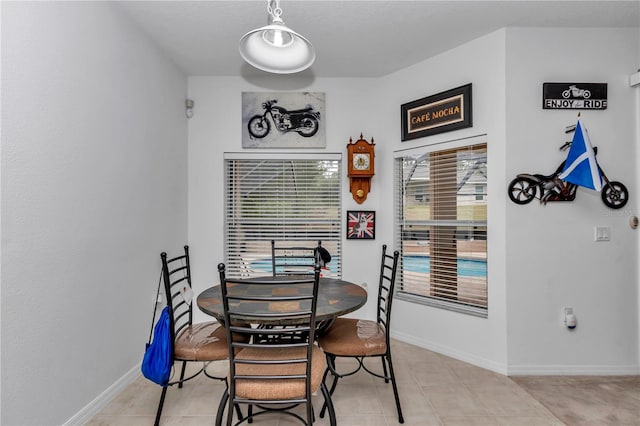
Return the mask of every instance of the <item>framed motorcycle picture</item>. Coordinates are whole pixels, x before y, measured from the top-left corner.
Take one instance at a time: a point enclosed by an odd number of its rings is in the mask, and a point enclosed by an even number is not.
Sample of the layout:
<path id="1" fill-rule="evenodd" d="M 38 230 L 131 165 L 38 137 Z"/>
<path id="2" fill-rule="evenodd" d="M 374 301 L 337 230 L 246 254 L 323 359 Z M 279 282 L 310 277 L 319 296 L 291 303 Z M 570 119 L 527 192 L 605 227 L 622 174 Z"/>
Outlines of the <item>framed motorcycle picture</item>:
<path id="1" fill-rule="evenodd" d="M 325 94 L 321 92 L 285 92 L 281 93 L 259 92 L 242 92 L 242 148 L 326 148 L 325 131 Z"/>

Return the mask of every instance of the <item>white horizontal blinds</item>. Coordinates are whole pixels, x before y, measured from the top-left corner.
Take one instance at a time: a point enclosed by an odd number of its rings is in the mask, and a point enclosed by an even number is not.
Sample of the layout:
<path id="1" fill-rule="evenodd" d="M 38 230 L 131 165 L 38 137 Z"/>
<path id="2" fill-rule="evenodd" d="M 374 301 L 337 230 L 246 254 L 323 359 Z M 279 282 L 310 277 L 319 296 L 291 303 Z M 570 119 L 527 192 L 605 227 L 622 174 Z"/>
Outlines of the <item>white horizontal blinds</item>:
<path id="1" fill-rule="evenodd" d="M 487 199 L 486 194 L 486 143 L 449 149 L 430 151 L 416 151 L 396 159 L 396 182 L 397 186 L 396 211 L 398 228 L 396 245 L 402 249 L 402 273 L 399 287 L 402 292 L 455 304 L 483 308 L 487 307 L 486 244 L 487 227 L 486 222 Z"/>
<path id="2" fill-rule="evenodd" d="M 429 157 L 430 168 L 429 173 L 430 212 L 431 218 L 434 222 L 430 229 L 429 239 L 430 243 L 430 296 L 456 300 L 457 296 L 457 248 L 456 231 L 457 209 L 457 150 L 446 151 L 432 152 Z"/>
<path id="3" fill-rule="evenodd" d="M 341 247 L 340 192 L 340 161 L 336 159 L 258 159 L 225 159 L 225 178 L 226 182 L 225 211 L 226 222 L 225 235 L 227 271 L 235 276 L 248 276 L 271 275 L 271 239 L 275 240 L 282 245 L 293 246 L 316 246 L 319 239 L 332 256 L 328 271 L 324 271 L 322 275 L 339 277 L 341 273 L 340 256 Z"/>

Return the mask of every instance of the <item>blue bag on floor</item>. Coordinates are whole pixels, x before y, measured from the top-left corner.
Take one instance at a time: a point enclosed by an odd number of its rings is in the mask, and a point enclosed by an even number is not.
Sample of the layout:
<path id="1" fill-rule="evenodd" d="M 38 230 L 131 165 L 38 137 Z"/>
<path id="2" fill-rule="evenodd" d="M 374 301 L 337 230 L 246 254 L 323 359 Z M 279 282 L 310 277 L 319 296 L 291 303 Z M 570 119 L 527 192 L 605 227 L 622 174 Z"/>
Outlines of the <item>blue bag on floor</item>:
<path id="1" fill-rule="evenodd" d="M 143 375 L 148 379 L 162 386 L 166 386 L 169 379 L 173 362 L 172 357 L 172 343 L 170 328 L 170 312 L 167 305 L 163 310 L 155 327 L 153 335 L 153 341 L 147 344 L 141 367 Z"/>

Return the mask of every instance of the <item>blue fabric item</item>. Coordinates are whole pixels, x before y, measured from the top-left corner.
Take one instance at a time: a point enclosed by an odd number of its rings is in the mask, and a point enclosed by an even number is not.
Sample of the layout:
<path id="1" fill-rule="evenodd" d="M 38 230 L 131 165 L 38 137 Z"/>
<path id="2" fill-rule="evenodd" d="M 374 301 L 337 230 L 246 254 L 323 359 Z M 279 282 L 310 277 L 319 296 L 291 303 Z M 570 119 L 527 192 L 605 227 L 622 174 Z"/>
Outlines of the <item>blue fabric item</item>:
<path id="1" fill-rule="evenodd" d="M 170 310 L 167 305 L 163 310 L 155 327 L 153 337 L 153 341 L 149 344 L 147 344 L 141 367 L 143 375 L 148 379 L 162 386 L 167 386 L 170 375 L 173 362 L 172 357 L 172 345 L 170 327 Z"/>
<path id="2" fill-rule="evenodd" d="M 602 190 L 602 177 L 600 173 L 597 161 L 586 128 L 581 123 L 578 119 L 573 140 L 566 160 L 564 169 L 559 178 L 568 182 L 598 191 Z"/>

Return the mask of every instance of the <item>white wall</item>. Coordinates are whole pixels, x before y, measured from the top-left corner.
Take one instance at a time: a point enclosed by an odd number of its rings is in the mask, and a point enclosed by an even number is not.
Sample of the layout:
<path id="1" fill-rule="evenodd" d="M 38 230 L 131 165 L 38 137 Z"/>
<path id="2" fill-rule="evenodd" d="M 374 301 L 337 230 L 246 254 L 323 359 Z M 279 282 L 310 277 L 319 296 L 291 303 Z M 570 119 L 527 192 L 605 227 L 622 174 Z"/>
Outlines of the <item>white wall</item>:
<path id="1" fill-rule="evenodd" d="M 391 116 L 395 119 L 388 123 L 388 137 L 393 143 L 393 149 L 397 150 L 443 142 L 453 139 L 486 134 L 488 146 L 488 227 L 489 289 L 488 318 L 480 318 L 399 300 L 395 301 L 393 335 L 403 340 L 500 372 L 506 372 L 506 288 L 504 275 L 505 241 L 507 230 L 504 225 L 505 194 L 503 190 L 505 171 L 505 139 L 504 132 L 505 110 L 505 31 L 501 30 L 478 39 L 384 78 L 384 91 L 381 97 L 384 116 Z M 405 142 L 400 142 L 400 117 L 399 110 L 401 104 L 463 85 L 472 82 L 473 126 L 469 128 Z M 393 191 L 393 182 L 389 179 L 382 190 L 390 195 Z"/>
<path id="2" fill-rule="evenodd" d="M 139 364 L 148 335 L 160 264 L 160 250 L 181 247 L 186 240 L 187 129 L 184 108 L 186 77 L 171 63 L 121 14 L 112 2 L 2 2 L 2 358 L 2 425 L 60 425 L 75 415 L 79 423 L 78 411 L 130 373 Z"/>
<path id="3" fill-rule="evenodd" d="M 638 32 L 605 30 L 577 34 L 570 30 L 501 30 L 382 79 L 333 79 L 299 80 L 281 76 L 249 82 L 240 77 L 191 77 L 188 81 L 189 97 L 195 100 L 194 116 L 187 125 L 184 117 L 185 79 L 111 3 L 2 3 L 2 307 L 2 424 L 60 424 L 127 375 L 139 364 L 148 331 L 151 299 L 157 284 L 160 251 L 189 242 L 193 250 L 195 292 L 216 283 L 216 264 L 223 259 L 222 153 L 241 150 L 240 96 L 242 91 L 324 91 L 327 96 L 327 149 L 315 151 L 344 153 L 349 137 L 375 137 L 377 160 L 372 192 L 362 207 L 351 200 L 346 175 L 343 184 L 343 211 L 361 207 L 377 211 L 376 241 L 344 241 L 344 278 L 376 286 L 377 269 L 361 267 L 377 257 L 382 242 L 393 243 L 392 156 L 394 150 L 485 133 L 489 144 L 489 257 L 489 318 L 482 319 L 397 301 L 393 332 L 396 337 L 499 371 L 638 371 L 638 236 L 626 226 L 629 213 L 637 214 L 638 94 L 618 81 L 638 67 Z M 610 110 L 584 115 L 606 172 L 629 185 L 633 200 L 621 213 L 608 211 L 596 196 L 581 189 L 575 202 L 553 206 L 516 206 L 506 201 L 506 184 L 517 172 L 553 169 L 558 160 L 557 137 L 573 114 L 540 111 L 541 82 L 559 79 L 609 82 Z M 408 142 L 400 142 L 400 104 L 469 82 L 473 83 L 474 128 Z M 561 326 L 558 307 L 570 303 L 578 314 L 579 328 L 570 335 Z M 590 241 L 593 225 L 612 226 L 612 241 L 599 246 Z M 371 301 L 359 315 L 374 316 Z"/>
<path id="4" fill-rule="evenodd" d="M 639 111 L 638 116 L 635 122 L 635 146 L 640 147 L 640 84 L 633 87 L 635 91 L 635 110 Z M 636 272 L 639 278 L 638 291 L 638 339 L 638 347 L 639 359 L 640 357 L 640 262 L 637 262 L 637 268 Z M 638 47 L 637 66 L 635 67 L 635 71 L 632 70 L 631 74 L 640 73 L 640 43 L 638 43 Z M 636 170 L 636 187 L 640 189 L 640 170 Z M 640 149 L 636 149 L 635 164 L 640 164 Z M 636 242 L 636 250 L 640 250 L 640 235 Z"/>
<path id="5" fill-rule="evenodd" d="M 227 151 L 241 151 L 240 92 L 291 90 L 322 91 L 326 93 L 327 152 L 345 152 L 349 137 L 358 137 L 361 131 L 366 139 L 374 138 L 376 145 L 376 170 L 372 191 L 363 205 L 357 205 L 349 193 L 346 172 L 343 182 L 343 211 L 359 208 L 376 211 L 376 241 L 368 242 L 343 239 L 344 257 L 343 278 L 359 283 L 367 282 L 373 295 L 377 287 L 377 269 L 363 266 L 378 258 L 380 247 L 384 242 L 393 248 L 393 151 L 418 144 L 400 142 L 400 104 L 470 82 L 474 83 L 474 128 L 455 132 L 454 138 L 490 132 L 489 155 L 492 169 L 490 195 L 495 202 L 492 207 L 495 218 L 504 204 L 502 188 L 497 189 L 504 179 L 504 135 L 504 32 L 499 32 L 468 45 L 457 53 L 447 54 L 382 79 L 318 79 L 314 81 L 296 81 L 278 76 L 250 82 L 241 78 L 189 77 L 189 95 L 197 106 L 193 117 L 189 122 L 189 241 L 194 250 L 193 274 L 196 293 L 216 283 L 216 264 L 223 260 L 223 185 L 222 154 Z M 491 319 L 486 320 L 400 301 L 396 301 L 394 333 L 397 337 L 439 350 L 496 370 L 504 370 L 506 359 L 504 288 L 503 270 L 492 267 Z M 490 258 L 500 260 L 503 256 L 504 229 L 497 225 L 491 232 Z M 375 301 L 373 296 L 359 315 L 373 318 Z M 423 326 L 444 321 L 451 326 L 444 329 Z"/>
<path id="6" fill-rule="evenodd" d="M 567 203 L 532 204 L 524 206 L 508 203 L 506 212 L 507 240 L 508 347 L 510 371 L 517 374 L 546 373 L 638 373 L 638 230 L 630 229 L 629 218 L 638 214 L 638 118 L 640 114 L 637 103 L 638 89 L 629 87 L 628 76 L 637 69 L 640 59 L 638 52 L 640 37 L 638 30 L 508 29 L 507 34 L 507 167 L 509 180 L 522 172 L 552 173 L 567 154 L 557 149 L 566 139 L 563 128 L 576 122 L 577 110 L 541 110 L 542 82 L 608 82 L 608 108 L 603 111 L 581 111 L 581 120 L 588 130 L 593 145 L 599 147 L 598 160 L 610 179 L 624 182 L 630 193 L 630 202 L 620 210 L 609 209 L 602 203 L 599 192 L 579 188 L 575 201 Z M 573 332 L 563 326 L 561 313 L 564 306 L 573 307 L 579 323 Z M 594 242 L 594 226 L 611 227 L 611 242 Z"/>
<path id="7" fill-rule="evenodd" d="M 241 150 L 241 92 L 309 91 L 326 93 L 326 116 L 322 117 L 326 126 L 326 149 L 315 150 L 301 149 L 303 153 L 323 152 L 344 153 L 350 137 L 358 138 L 361 132 L 369 141 L 372 136 L 376 144 L 376 159 L 387 162 L 389 166 L 376 163 L 376 175 L 373 179 L 373 189 L 364 205 L 359 205 L 351 198 L 345 168 L 343 184 L 343 213 L 350 209 L 363 208 L 380 211 L 377 219 L 376 240 L 371 242 L 343 239 L 343 265 L 343 277 L 358 283 L 377 284 L 377 271 L 370 268 L 363 270 L 361 261 L 368 262 L 379 257 L 379 251 L 383 242 L 391 242 L 390 228 L 384 222 L 392 223 L 391 211 L 380 207 L 382 197 L 380 187 L 382 180 L 392 178 L 389 156 L 389 141 L 379 135 L 384 134 L 385 122 L 377 119 L 380 100 L 375 94 L 377 80 L 363 79 L 337 79 L 297 80 L 289 76 L 272 76 L 261 80 L 247 81 L 239 77 L 189 77 L 189 97 L 195 101 L 194 117 L 189 120 L 189 242 L 192 249 L 192 270 L 194 291 L 197 293 L 217 283 L 217 263 L 224 261 L 223 174 L 223 152 L 278 152 L 283 150 Z M 370 300 L 362 312 L 373 312 L 373 304 Z M 198 313 L 198 320 L 208 319 L 202 313 Z"/>
<path id="8" fill-rule="evenodd" d="M 361 133 L 376 140 L 376 171 L 372 192 L 362 207 L 377 211 L 376 242 L 344 241 L 344 278 L 376 285 L 376 272 L 361 266 L 374 258 L 383 242 L 393 245 L 392 171 L 394 150 L 485 134 L 488 142 L 489 252 L 489 316 L 485 319 L 396 300 L 392 333 L 395 337 L 502 373 L 626 373 L 638 371 L 638 311 L 637 234 L 628 228 L 628 216 L 637 210 L 637 180 L 636 151 L 638 109 L 634 92 L 620 83 L 638 63 L 637 30 L 562 30 L 522 29 L 500 30 L 381 79 L 321 79 L 305 81 L 277 76 L 249 82 L 241 78 L 189 77 L 189 96 L 197 102 L 196 115 L 189 124 L 189 242 L 203 258 L 194 269 L 196 292 L 216 283 L 215 265 L 223 259 L 223 188 L 222 153 L 241 150 L 240 100 L 242 91 L 324 91 L 327 95 L 327 152 L 344 152 L 349 136 L 357 137 Z M 602 137 L 600 160 L 611 177 L 627 183 L 633 200 L 621 211 L 606 209 L 597 195 L 581 189 L 575 202 L 541 206 L 536 203 L 519 207 L 507 200 L 507 184 L 519 171 L 551 172 L 563 158 L 557 147 L 564 141 L 564 126 L 575 122 L 575 112 L 541 111 L 542 83 L 546 81 L 608 81 L 610 108 L 604 112 L 587 112 L 583 115 L 595 141 Z M 473 127 L 407 142 L 400 142 L 400 104 L 471 82 L 473 86 Z M 573 306 L 579 319 L 578 329 L 569 334 L 561 323 L 560 306 Z M 613 240 L 609 243 L 591 243 L 594 225 L 612 227 Z M 359 207 L 351 198 L 345 176 L 343 210 Z M 373 302 L 357 314 L 373 317 Z"/>

